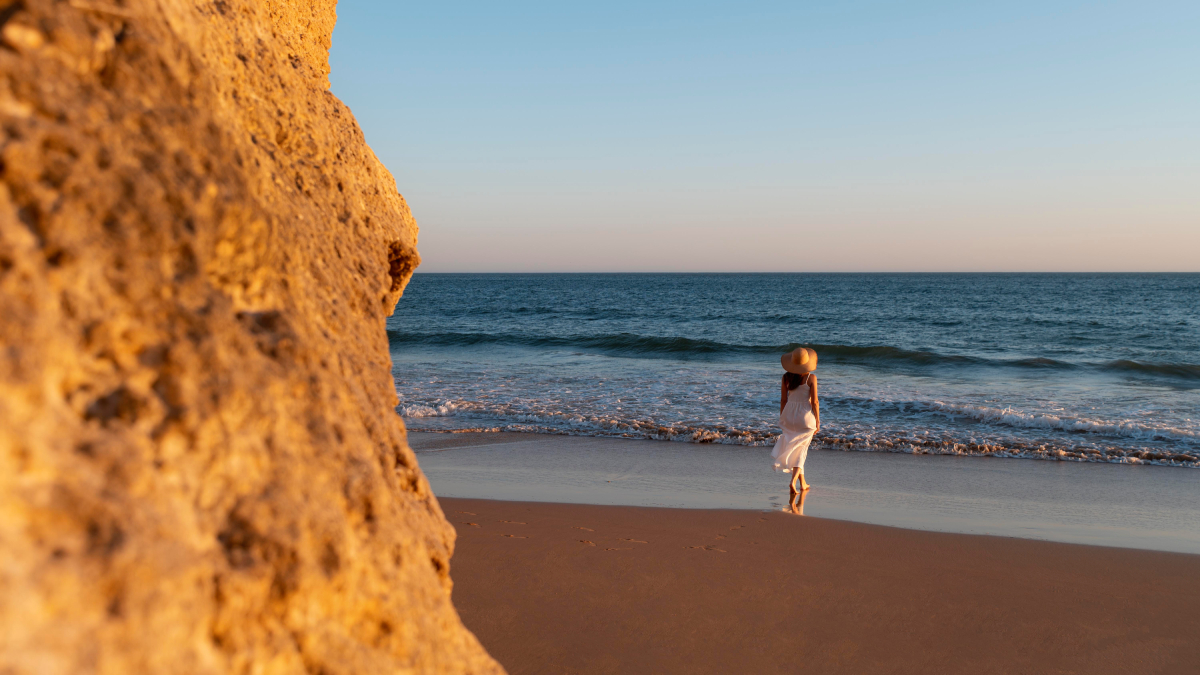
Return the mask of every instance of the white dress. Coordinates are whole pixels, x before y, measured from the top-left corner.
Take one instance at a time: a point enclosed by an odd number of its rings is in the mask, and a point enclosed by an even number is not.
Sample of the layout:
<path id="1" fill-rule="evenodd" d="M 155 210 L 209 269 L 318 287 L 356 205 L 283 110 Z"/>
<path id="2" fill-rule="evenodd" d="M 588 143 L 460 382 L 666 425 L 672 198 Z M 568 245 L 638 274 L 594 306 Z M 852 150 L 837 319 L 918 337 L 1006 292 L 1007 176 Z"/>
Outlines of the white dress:
<path id="1" fill-rule="evenodd" d="M 771 455 L 774 461 L 775 470 L 790 473 L 793 468 L 799 468 L 802 472 L 808 449 L 815 432 L 816 420 L 811 407 L 808 377 L 806 377 L 804 383 L 788 392 L 788 398 L 784 408 L 780 415 L 779 422 L 782 432 L 775 444 Z"/>

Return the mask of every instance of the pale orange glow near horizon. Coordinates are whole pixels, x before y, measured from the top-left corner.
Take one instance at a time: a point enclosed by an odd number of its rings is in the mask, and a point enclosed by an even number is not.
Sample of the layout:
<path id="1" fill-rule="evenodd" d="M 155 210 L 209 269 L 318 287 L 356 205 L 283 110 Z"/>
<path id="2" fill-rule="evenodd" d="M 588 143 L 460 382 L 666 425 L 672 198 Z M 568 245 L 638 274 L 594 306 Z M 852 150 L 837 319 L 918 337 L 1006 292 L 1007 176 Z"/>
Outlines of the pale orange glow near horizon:
<path id="1" fill-rule="evenodd" d="M 481 214 L 447 203 L 426 218 L 421 203 L 413 206 L 420 228 L 421 272 L 717 271 L 722 272 L 876 271 L 1035 272 L 1199 272 L 1200 264 L 1200 200 L 1160 201 L 1147 208 L 1127 191 L 1089 196 L 1086 208 L 1043 195 L 997 190 L 1004 198 L 948 188 L 946 198 L 915 198 L 913 193 L 881 195 L 866 188 L 860 195 L 780 190 L 797 198 L 781 204 L 777 194 L 732 195 L 718 190 L 694 196 L 669 194 L 623 201 L 596 195 L 593 200 L 574 197 L 570 206 L 548 198 L 532 209 L 519 203 L 530 198 L 494 196 L 493 208 Z"/>

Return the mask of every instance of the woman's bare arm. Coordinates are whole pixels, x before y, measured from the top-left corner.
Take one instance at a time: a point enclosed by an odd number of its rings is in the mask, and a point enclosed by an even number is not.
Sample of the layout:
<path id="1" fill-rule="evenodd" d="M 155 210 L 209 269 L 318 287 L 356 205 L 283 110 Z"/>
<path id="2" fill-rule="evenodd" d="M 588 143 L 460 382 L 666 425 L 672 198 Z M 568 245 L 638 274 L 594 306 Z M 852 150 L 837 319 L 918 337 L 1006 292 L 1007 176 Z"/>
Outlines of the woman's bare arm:
<path id="1" fill-rule="evenodd" d="M 788 392 L 787 387 L 787 379 L 785 374 L 781 380 L 781 388 L 780 409 L 780 413 L 782 413 L 786 405 Z"/>
<path id="2" fill-rule="evenodd" d="M 810 399 L 811 405 L 816 421 L 816 427 L 815 431 L 820 429 L 820 416 L 818 392 L 818 382 L 816 376 L 810 376 Z"/>

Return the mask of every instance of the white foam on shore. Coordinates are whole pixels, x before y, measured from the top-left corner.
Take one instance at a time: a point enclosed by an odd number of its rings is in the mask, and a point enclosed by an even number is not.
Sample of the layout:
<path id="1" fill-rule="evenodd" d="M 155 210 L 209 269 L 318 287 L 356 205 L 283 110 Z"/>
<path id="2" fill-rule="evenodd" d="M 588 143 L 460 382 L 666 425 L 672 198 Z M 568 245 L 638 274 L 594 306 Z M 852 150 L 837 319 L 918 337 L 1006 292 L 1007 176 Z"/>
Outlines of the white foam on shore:
<path id="1" fill-rule="evenodd" d="M 942 412 L 948 415 L 960 415 L 979 421 L 1029 429 L 1045 429 L 1078 432 L 1096 433 L 1148 440 L 1200 440 L 1200 432 L 1162 425 L 1149 424 L 1127 420 L 1117 422 L 1053 415 L 1055 414 L 1022 412 L 1011 408 L 999 408 L 948 403 L 939 400 L 927 404 L 933 412 Z"/>
<path id="2" fill-rule="evenodd" d="M 1095 441 L 1069 442 L 1088 434 L 1161 440 L 1164 430 L 1066 419 L 1050 415 L 1028 415 L 1009 410 L 950 405 L 935 402 L 931 411 L 1023 429 L 1075 432 L 1068 438 L 1026 437 L 1002 433 L 983 439 L 979 433 L 960 434 L 948 429 L 913 431 L 828 423 L 814 441 L 814 448 L 848 451 L 991 457 L 1125 464 L 1146 464 L 1200 468 L 1200 451 L 1165 447 L 1123 446 Z M 762 423 L 740 426 L 675 423 L 551 411 L 527 412 L 510 405 L 498 406 L 452 399 L 431 405 L 417 404 L 397 408 L 413 429 L 428 431 L 504 431 L 753 446 L 773 445 L 778 430 Z M 1182 431 L 1179 437 L 1193 439 L 1195 434 Z M 421 423 L 436 420 L 447 422 L 442 424 Z"/>

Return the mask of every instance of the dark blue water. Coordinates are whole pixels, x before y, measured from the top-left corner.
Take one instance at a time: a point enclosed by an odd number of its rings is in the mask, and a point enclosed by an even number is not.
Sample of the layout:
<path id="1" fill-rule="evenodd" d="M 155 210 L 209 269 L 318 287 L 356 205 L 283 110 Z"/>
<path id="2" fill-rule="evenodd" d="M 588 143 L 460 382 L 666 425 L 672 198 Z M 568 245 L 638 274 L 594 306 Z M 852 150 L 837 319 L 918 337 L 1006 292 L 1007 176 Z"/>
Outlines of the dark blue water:
<path id="1" fill-rule="evenodd" d="M 410 428 L 422 430 L 496 429 L 769 446 L 778 431 L 779 355 L 800 345 L 818 351 L 823 424 L 813 448 L 1200 466 L 1200 275 L 1192 274 L 963 274 L 761 274 L 463 275 L 416 274 L 388 325 L 401 411 Z"/>

